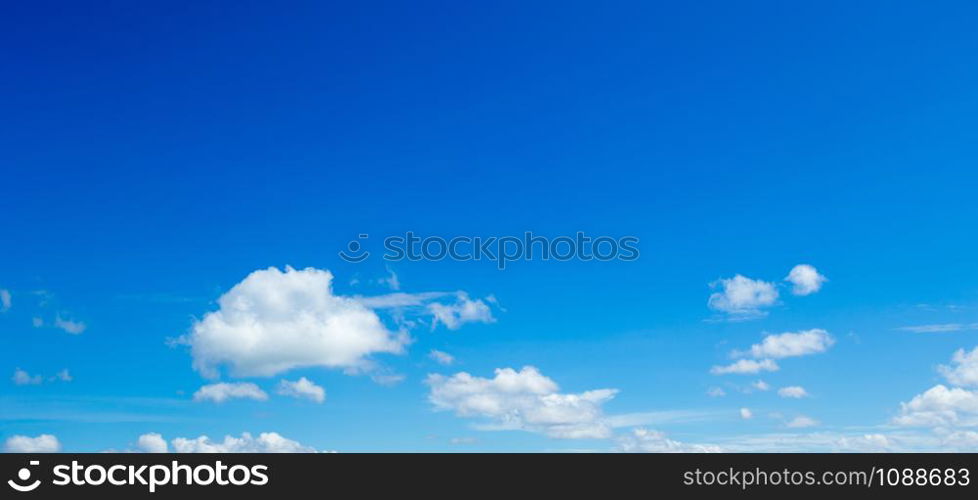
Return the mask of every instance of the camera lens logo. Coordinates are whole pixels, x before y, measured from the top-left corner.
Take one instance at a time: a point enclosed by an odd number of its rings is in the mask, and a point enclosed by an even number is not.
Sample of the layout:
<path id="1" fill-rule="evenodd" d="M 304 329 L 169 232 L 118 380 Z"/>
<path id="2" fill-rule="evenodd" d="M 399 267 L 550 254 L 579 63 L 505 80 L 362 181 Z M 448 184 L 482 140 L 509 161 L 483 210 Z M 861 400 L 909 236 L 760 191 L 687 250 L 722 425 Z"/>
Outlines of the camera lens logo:
<path id="1" fill-rule="evenodd" d="M 368 238 L 368 234 L 359 234 L 357 240 L 351 240 L 348 244 L 347 250 L 341 251 L 338 253 L 339 257 L 348 262 L 355 263 L 361 262 L 369 256 L 369 252 L 362 250 L 361 240 Z"/>
<path id="2" fill-rule="evenodd" d="M 18 481 L 12 480 L 8 480 L 8 485 L 15 490 L 21 492 L 28 492 L 34 490 L 41 484 L 41 480 L 36 480 L 32 483 L 24 485 L 20 484 Z M 18 480 L 26 483 L 31 478 L 31 470 L 25 467 L 20 469 L 17 474 Z M 39 461 L 35 460 L 31 460 L 29 463 L 30 466 L 35 466 L 39 465 Z"/>

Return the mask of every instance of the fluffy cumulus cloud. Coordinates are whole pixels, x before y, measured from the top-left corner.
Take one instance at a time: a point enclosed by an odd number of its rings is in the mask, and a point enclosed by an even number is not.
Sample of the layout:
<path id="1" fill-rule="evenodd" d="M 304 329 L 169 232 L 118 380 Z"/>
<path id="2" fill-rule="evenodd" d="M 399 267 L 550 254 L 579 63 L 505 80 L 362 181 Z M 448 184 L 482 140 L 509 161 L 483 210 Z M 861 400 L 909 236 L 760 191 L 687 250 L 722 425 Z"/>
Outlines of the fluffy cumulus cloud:
<path id="1" fill-rule="evenodd" d="M 137 446 L 140 451 L 146 453 L 168 453 L 168 446 L 166 441 L 159 433 L 148 433 L 140 436 L 137 441 Z"/>
<path id="2" fill-rule="evenodd" d="M 48 434 L 43 434 L 34 437 L 19 435 L 15 435 L 8 438 L 5 442 L 4 448 L 7 453 L 55 453 L 61 451 L 61 444 L 55 436 Z"/>
<path id="3" fill-rule="evenodd" d="M 774 284 L 758 280 L 751 279 L 738 274 L 732 278 L 719 280 L 711 283 L 711 287 L 720 290 L 711 294 L 708 301 L 708 306 L 712 309 L 740 317 L 755 317 L 765 314 L 762 309 L 776 304 L 779 294 Z"/>
<path id="4" fill-rule="evenodd" d="M 777 392 L 778 395 L 783 398 L 793 398 L 798 399 L 806 397 L 809 395 L 803 387 L 799 386 L 788 386 L 786 387 L 780 388 Z"/>
<path id="5" fill-rule="evenodd" d="M 454 363 L 455 359 L 452 355 L 446 352 L 441 351 L 432 349 L 429 353 L 429 358 L 433 360 L 442 365 L 450 365 Z"/>
<path id="6" fill-rule="evenodd" d="M 813 266 L 806 264 L 800 264 L 792 268 L 785 280 L 792 284 L 792 294 L 800 296 L 806 296 L 818 292 L 827 280 L 825 276 L 820 274 Z"/>
<path id="7" fill-rule="evenodd" d="M 171 441 L 173 450 L 178 453 L 311 453 L 317 451 L 313 448 L 303 445 L 296 441 L 288 439 L 275 432 L 260 433 L 257 439 L 248 433 L 244 433 L 239 437 L 225 436 L 223 441 L 214 441 L 205 435 L 191 439 L 179 437 Z"/>
<path id="8" fill-rule="evenodd" d="M 12 300 L 11 294 L 8 290 L 4 289 L 0 289 L 0 313 L 4 313 L 8 311 L 11 307 Z"/>
<path id="9" fill-rule="evenodd" d="M 834 338 L 823 329 L 812 329 L 798 332 L 790 332 L 766 336 L 761 343 L 752 345 L 748 353 L 736 353 L 740 354 L 748 354 L 755 358 L 772 358 L 776 359 L 814 354 L 823 352 L 829 349 L 835 342 Z"/>
<path id="10" fill-rule="evenodd" d="M 436 328 L 438 324 L 442 324 L 450 330 L 456 330 L 466 323 L 490 323 L 495 321 L 491 309 L 487 303 L 481 299 L 472 300 L 465 292 L 459 292 L 454 303 L 432 303 L 428 305 L 428 309 L 432 316 L 432 328 Z"/>
<path id="11" fill-rule="evenodd" d="M 561 393 L 557 384 L 533 367 L 527 366 L 518 371 L 511 368 L 496 369 L 494 378 L 475 377 L 463 372 L 450 376 L 434 374 L 428 376 L 426 382 L 430 389 L 429 399 L 436 409 L 450 411 L 461 417 L 480 417 L 486 419 L 489 423 L 480 427 L 487 430 L 522 430 L 541 433 L 553 438 L 606 438 L 611 436 L 611 428 L 603 419 L 602 405 L 614 397 L 618 390 L 600 389 L 577 393 Z"/>
<path id="12" fill-rule="evenodd" d="M 370 368 L 369 356 L 379 353 L 401 353 L 409 339 L 407 335 L 389 331 L 377 314 L 358 300 L 333 294 L 331 286 L 333 278 L 331 272 L 310 268 L 299 271 L 287 266 L 284 272 L 274 267 L 253 272 L 219 299 L 219 310 L 208 313 L 193 325 L 191 332 L 179 339 L 190 346 L 195 369 L 206 376 L 215 377 L 220 366 L 227 366 L 233 376 L 272 376 L 298 367 L 319 366 L 357 371 Z"/>
<path id="13" fill-rule="evenodd" d="M 978 347 L 970 351 L 959 349 L 952 356 L 952 364 L 938 366 L 938 371 L 950 382 L 951 387 L 940 384 L 934 386 L 924 392 L 913 397 L 909 402 L 901 403 L 899 414 L 892 420 L 899 425 L 913 427 L 931 427 L 943 431 L 959 427 L 971 427 L 978 426 L 978 391 L 966 388 L 978 386 Z"/>
<path id="14" fill-rule="evenodd" d="M 250 399 L 260 401 L 267 401 L 268 395 L 256 385 L 252 383 L 216 383 L 203 386 L 194 393 L 193 400 L 197 402 L 203 402 L 207 401 L 217 403 L 222 403 L 231 399 Z"/>
<path id="15" fill-rule="evenodd" d="M 952 365 L 940 365 L 937 370 L 952 384 L 958 386 L 978 386 L 978 346 L 970 351 L 966 351 L 962 349 L 957 350 L 952 356 Z"/>
<path id="16" fill-rule="evenodd" d="M 710 373 L 715 375 L 736 374 L 755 374 L 764 371 L 776 371 L 780 369 L 777 363 L 770 359 L 755 360 L 749 359 L 740 359 L 728 365 L 718 366 L 711 367 Z"/>
<path id="17" fill-rule="evenodd" d="M 939 384 L 916 396 L 906 403 L 901 403 L 900 413 L 894 419 L 894 423 L 905 426 L 924 427 L 940 427 L 973 426 L 978 425 L 978 393 L 957 387 L 952 388 Z"/>
<path id="18" fill-rule="evenodd" d="M 746 408 L 740 408 L 739 413 L 742 419 L 750 419 L 753 417 L 753 413 L 750 409 Z"/>
<path id="19" fill-rule="evenodd" d="M 325 390 L 305 377 L 301 377 L 300 379 L 295 381 L 283 380 L 280 381 L 277 392 L 280 395 L 301 399 L 307 399 L 319 403 L 323 403 L 326 397 Z"/>
<path id="20" fill-rule="evenodd" d="M 769 384 L 762 380 L 758 380 L 750 385 L 750 386 L 759 391 L 767 391 L 771 388 Z"/>
<path id="21" fill-rule="evenodd" d="M 690 444 L 670 439 L 662 432 L 641 428 L 636 428 L 629 434 L 618 439 L 618 449 L 623 452 L 675 453 L 718 453 L 724 451 L 719 447 L 714 445 Z"/>

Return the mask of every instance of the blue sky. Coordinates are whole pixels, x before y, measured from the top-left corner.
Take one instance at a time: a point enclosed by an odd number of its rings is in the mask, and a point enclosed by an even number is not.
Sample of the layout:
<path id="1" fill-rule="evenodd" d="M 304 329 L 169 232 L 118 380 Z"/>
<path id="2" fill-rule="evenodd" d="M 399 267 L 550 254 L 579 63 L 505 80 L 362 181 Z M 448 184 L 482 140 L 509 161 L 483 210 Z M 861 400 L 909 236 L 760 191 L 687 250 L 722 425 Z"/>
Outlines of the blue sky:
<path id="1" fill-rule="evenodd" d="M 4 52 L 0 130 L 0 288 L 10 295 L 0 319 L 0 368 L 10 376 L 0 386 L 0 441 L 51 435 L 61 451 L 139 450 L 139 436 L 157 432 L 168 442 L 275 432 L 306 449 L 352 451 L 530 451 L 699 449 L 752 450 L 963 449 L 976 445 L 978 359 L 969 358 L 978 319 L 976 216 L 978 81 L 976 7 L 966 2 L 823 2 L 812 4 L 702 2 L 685 6 L 649 3 L 501 2 L 483 5 L 376 3 L 352 5 L 192 2 L 30 3 L 11 5 L 0 23 Z M 289 266 L 312 284 L 296 290 L 271 270 L 248 298 L 284 291 L 326 301 L 313 311 L 333 319 L 340 302 L 379 322 L 401 353 L 367 350 L 334 363 L 309 361 L 269 374 L 232 376 L 235 341 L 215 347 L 216 379 L 195 368 L 194 329 L 225 308 L 218 300 L 254 272 Z M 493 262 L 384 262 L 379 240 L 408 231 L 430 236 L 575 235 L 637 236 L 642 256 L 633 262 L 517 261 L 501 272 Z M 794 356 L 772 358 L 779 371 L 715 376 L 710 368 L 735 362 L 767 336 L 816 330 L 831 339 Z M 737 274 L 778 295 L 744 316 L 709 307 L 710 296 Z M 219 383 L 256 385 L 266 400 L 193 401 L 202 386 Z M 547 395 L 577 423 L 601 430 L 569 438 L 553 420 L 532 417 Z M 813 294 L 795 295 L 785 276 L 801 263 L 827 278 Z M 325 402 L 278 394 L 279 383 L 304 378 L 325 389 Z M 422 301 L 408 309 L 367 307 L 363 299 L 399 292 Z M 368 234 L 369 260 L 349 264 L 337 256 L 357 234 Z M 435 319 L 433 303 L 457 313 L 471 303 L 477 312 L 452 329 Z M 288 321 L 264 310 L 250 310 L 267 336 Z M 491 380 L 505 367 L 528 386 L 508 392 Z M 452 387 L 500 404 L 504 410 L 479 409 Z M 807 398 L 779 397 L 779 388 L 803 386 Z M 433 348 L 455 357 L 447 367 L 428 357 Z M 332 292 L 326 292 L 320 273 L 332 272 Z M 771 337 L 786 342 L 826 338 Z M 399 290 L 383 281 L 395 273 Z"/>

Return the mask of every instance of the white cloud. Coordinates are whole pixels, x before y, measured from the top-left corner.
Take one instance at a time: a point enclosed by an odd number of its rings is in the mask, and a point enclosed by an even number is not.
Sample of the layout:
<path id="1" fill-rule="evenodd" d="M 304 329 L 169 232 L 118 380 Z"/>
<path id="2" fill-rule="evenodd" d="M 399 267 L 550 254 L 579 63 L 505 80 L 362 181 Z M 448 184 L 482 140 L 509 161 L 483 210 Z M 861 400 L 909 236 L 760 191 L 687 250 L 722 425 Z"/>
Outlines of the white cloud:
<path id="1" fill-rule="evenodd" d="M 859 432 L 846 433 L 830 432 L 781 432 L 779 433 L 757 434 L 726 436 L 716 440 L 725 452 L 755 453 L 800 452 L 869 452 L 898 451 L 898 443 L 911 445 L 907 451 L 920 451 L 933 448 L 938 444 L 935 439 L 922 436 L 889 433 L 885 435 L 881 434 L 870 434 Z"/>
<path id="2" fill-rule="evenodd" d="M 268 399 L 267 394 L 256 385 L 252 383 L 216 383 L 203 386 L 194 393 L 193 400 L 197 402 L 208 401 L 218 403 L 222 403 L 231 399 L 250 399 L 260 401 L 264 401 Z"/>
<path id="3" fill-rule="evenodd" d="M 40 385 L 45 381 L 45 377 L 39 374 L 35 375 L 31 375 L 24 370 L 17 368 L 14 373 L 11 379 L 16 385 Z M 47 378 L 48 381 L 52 382 L 56 381 L 67 382 L 71 382 L 73 378 L 67 369 L 64 369 L 53 376 Z"/>
<path id="4" fill-rule="evenodd" d="M 355 296 L 353 299 L 371 309 L 394 309 L 392 314 L 399 325 L 413 328 L 416 324 L 415 318 L 422 316 L 431 316 L 430 324 L 432 331 L 441 323 L 451 330 L 456 330 L 466 323 L 492 323 L 496 321 L 492 313 L 492 305 L 499 307 L 494 296 L 490 295 L 482 299 L 471 299 L 465 291 L 452 292 L 394 293 L 370 297 Z M 454 297 L 454 302 L 436 302 L 445 297 Z"/>
<path id="5" fill-rule="evenodd" d="M 0 313 L 4 313 L 8 311 L 11 307 L 11 294 L 8 290 L 4 289 L 0 289 Z"/>
<path id="6" fill-rule="evenodd" d="M 281 380 L 277 392 L 278 394 L 301 399 L 308 399 L 319 403 L 323 403 L 326 397 L 325 390 L 320 386 L 312 382 L 305 377 L 302 377 L 296 381 Z"/>
<path id="7" fill-rule="evenodd" d="M 894 445 L 886 435 L 876 433 L 872 434 L 865 434 L 861 436 L 843 436 L 836 441 L 836 445 L 840 451 L 870 452 L 884 452 L 891 451 Z"/>
<path id="8" fill-rule="evenodd" d="M 378 353 L 401 353 L 409 340 L 407 334 L 396 334 L 388 330 L 375 313 L 358 300 L 333 294 L 331 288 L 333 276 L 330 272 L 311 268 L 299 271 L 287 266 L 284 272 L 274 267 L 253 272 L 219 299 L 220 309 L 207 314 L 192 326 L 192 331 L 179 340 L 191 346 L 194 367 L 206 376 L 215 377 L 219 366 L 227 364 L 233 376 L 272 376 L 298 367 L 319 366 L 344 369 L 353 372 L 369 369 L 371 365 L 368 356 Z"/>
<path id="9" fill-rule="evenodd" d="M 61 451 L 61 444 L 55 436 L 48 434 L 42 434 L 36 437 L 17 435 L 12 436 L 6 440 L 4 450 L 9 453 L 55 453 Z"/>
<path id="10" fill-rule="evenodd" d="M 804 415 L 800 415 L 785 424 L 789 428 L 804 428 L 816 426 L 820 423 L 815 420 Z"/>
<path id="11" fill-rule="evenodd" d="M 456 297 L 456 302 L 451 304 L 432 303 L 427 306 L 433 317 L 432 326 L 433 330 L 440 323 L 450 330 L 456 330 L 466 323 L 474 322 L 491 323 L 495 321 L 490 308 L 482 299 L 471 300 L 465 292 L 459 292 Z"/>
<path id="12" fill-rule="evenodd" d="M 394 309 L 401 308 L 418 307 L 423 305 L 430 301 L 448 296 L 454 294 L 447 292 L 432 292 L 410 293 L 399 292 L 382 295 L 368 297 L 358 296 L 351 297 L 352 299 L 371 309 Z"/>
<path id="13" fill-rule="evenodd" d="M 32 326 L 36 328 L 40 328 L 40 327 L 44 326 L 44 320 L 40 317 L 33 317 L 32 320 Z"/>
<path id="14" fill-rule="evenodd" d="M 936 324 L 924 325 L 908 326 L 897 328 L 901 331 L 906 331 L 914 333 L 944 333 L 978 329 L 978 323 L 965 324 L 957 323 L 949 323 L 947 324 Z"/>
<path id="15" fill-rule="evenodd" d="M 746 359 L 741 359 L 731 364 L 724 366 L 713 366 L 709 372 L 715 375 L 734 374 L 755 374 L 764 371 L 775 371 L 779 370 L 779 366 L 771 359 L 756 360 Z"/>
<path id="16" fill-rule="evenodd" d="M 707 394 L 708 396 L 713 397 L 721 397 L 726 396 L 726 393 L 722 388 L 718 387 L 713 387 L 709 389 L 708 388 Z"/>
<path id="17" fill-rule="evenodd" d="M 770 390 L 770 385 L 764 381 L 762 380 L 758 380 L 750 385 L 752 386 L 752 387 L 760 391 L 766 391 Z"/>
<path id="18" fill-rule="evenodd" d="M 76 335 L 85 332 L 86 326 L 84 323 L 62 318 L 60 315 L 55 318 L 55 327 L 59 328 L 70 334 Z"/>
<path id="19" fill-rule="evenodd" d="M 256 439 L 250 433 L 242 433 L 241 437 L 225 436 L 223 442 L 213 441 L 208 436 L 202 436 L 192 439 L 178 437 L 171 441 L 174 451 L 178 453 L 305 453 L 316 452 L 316 450 L 293 440 L 288 439 L 274 432 L 260 434 Z"/>
<path id="20" fill-rule="evenodd" d="M 799 386 L 788 386 L 780 389 L 777 392 L 778 395 L 783 398 L 793 398 L 798 399 L 803 398 L 809 396 L 807 392 L 803 387 Z"/>
<path id="21" fill-rule="evenodd" d="M 454 363 L 455 359 L 452 355 L 446 352 L 441 351 L 432 349 L 429 353 L 429 357 L 433 360 L 442 365 L 450 365 Z"/>
<path id="22" fill-rule="evenodd" d="M 147 453 L 168 453 L 168 446 L 166 441 L 159 433 L 148 433 L 140 436 L 137 441 L 137 446 L 140 451 Z"/>
<path id="23" fill-rule="evenodd" d="M 978 346 L 969 352 L 959 348 L 952 356 L 952 362 L 953 366 L 942 365 L 938 366 L 938 370 L 951 384 L 959 386 L 978 386 Z"/>
<path id="24" fill-rule="evenodd" d="M 486 430 L 522 430 L 541 433 L 553 438 L 605 438 L 611 435 L 610 425 L 603 421 L 602 405 L 614 397 L 618 390 L 602 389 L 573 394 L 558 392 L 559 388 L 553 380 L 543 375 L 534 367 L 528 366 L 518 371 L 511 368 L 496 369 L 493 379 L 475 377 L 463 372 L 450 376 L 430 374 L 425 381 L 430 387 L 429 401 L 439 410 L 450 410 L 460 417 L 483 417 L 492 423 L 479 427 Z"/>
<path id="25" fill-rule="evenodd" d="M 806 331 L 792 332 L 766 336 L 761 343 L 751 346 L 749 353 L 753 358 L 782 358 L 800 356 L 824 352 L 834 344 L 835 340 L 823 329 L 811 329 Z"/>
<path id="26" fill-rule="evenodd" d="M 73 378 L 68 369 L 63 369 L 52 378 L 64 382 L 72 382 Z"/>
<path id="27" fill-rule="evenodd" d="M 937 427 L 973 426 L 978 424 L 978 393 L 960 388 L 949 388 L 943 385 L 937 385 L 922 393 L 917 395 L 907 403 L 901 403 L 900 413 L 893 421 L 898 425 L 916 427 L 922 426 Z"/>
<path id="28" fill-rule="evenodd" d="M 751 410 L 747 408 L 740 408 L 739 413 L 742 419 L 750 419 L 754 416 Z"/>
<path id="29" fill-rule="evenodd" d="M 806 264 L 800 264 L 792 268 L 785 280 L 793 284 L 792 293 L 795 295 L 804 296 L 812 294 L 819 291 L 827 278 L 819 273 L 813 266 Z"/>
<path id="30" fill-rule="evenodd" d="M 40 375 L 31 375 L 27 372 L 19 368 L 16 368 L 12 377 L 12 381 L 17 385 L 40 385 L 43 381 L 43 377 Z"/>
<path id="31" fill-rule="evenodd" d="M 389 386 L 393 386 L 398 384 L 402 382 L 406 379 L 406 376 L 402 374 L 392 373 L 375 373 L 371 375 L 371 379 L 375 382 L 382 385 Z"/>
<path id="32" fill-rule="evenodd" d="M 387 277 L 377 280 L 382 284 L 388 286 L 390 289 L 395 291 L 400 290 L 400 282 L 398 276 L 392 269 L 388 268 L 389 273 Z"/>
<path id="33" fill-rule="evenodd" d="M 625 452 L 676 453 L 719 453 L 723 451 L 720 447 L 714 445 L 692 444 L 685 443 L 667 438 L 664 433 L 643 428 L 637 428 L 632 430 L 631 434 L 618 438 L 618 450 Z"/>
<path id="34" fill-rule="evenodd" d="M 743 317 L 755 317 L 765 314 L 761 309 L 776 304 L 778 297 L 778 292 L 774 284 L 758 280 L 754 280 L 738 274 L 732 278 L 719 280 L 710 284 L 711 288 L 721 287 L 721 291 L 710 294 L 708 306 L 712 309 L 727 313 L 734 316 Z"/>

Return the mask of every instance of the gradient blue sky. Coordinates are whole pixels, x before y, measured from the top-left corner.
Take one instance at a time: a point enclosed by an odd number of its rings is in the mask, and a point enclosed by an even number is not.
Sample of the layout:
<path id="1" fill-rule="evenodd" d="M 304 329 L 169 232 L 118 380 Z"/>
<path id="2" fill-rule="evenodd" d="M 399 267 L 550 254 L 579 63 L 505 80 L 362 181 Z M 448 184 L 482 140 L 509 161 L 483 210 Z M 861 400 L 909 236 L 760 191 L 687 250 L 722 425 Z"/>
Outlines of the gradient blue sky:
<path id="1" fill-rule="evenodd" d="M 492 377 L 496 368 L 534 366 L 568 394 L 609 387 L 619 391 L 601 410 L 684 443 L 714 444 L 732 449 L 837 448 L 838 442 L 872 433 L 898 449 L 957 447 L 960 427 L 895 425 L 902 403 L 946 381 L 937 370 L 958 348 L 973 349 L 978 312 L 977 168 L 978 148 L 978 7 L 970 2 L 696 2 L 691 4 L 558 2 L 366 2 L 356 6 L 306 2 L 41 2 L 10 3 L 0 18 L 0 94 L 0 288 L 10 292 L 10 308 L 0 315 L 0 438 L 54 434 L 67 452 L 133 448 L 139 435 L 156 432 L 167 438 L 274 432 L 314 448 L 346 451 L 613 450 L 636 435 L 630 425 L 603 439 L 556 439 L 532 430 L 480 431 L 483 420 L 434 410 L 424 378 L 431 373 Z M 336 295 L 382 296 L 392 290 L 378 281 L 394 271 L 405 293 L 464 290 L 473 298 L 496 297 L 492 323 L 474 322 L 456 330 L 418 326 L 404 355 L 373 355 L 386 372 L 405 376 L 394 386 L 320 366 L 269 377 L 221 378 L 257 384 L 270 394 L 269 401 L 192 402 L 193 391 L 211 382 L 193 369 L 188 347 L 167 345 L 218 306 L 217 299 L 254 270 L 288 266 L 331 270 Z M 636 235 L 642 256 L 635 262 L 517 262 L 500 272 L 492 262 L 342 262 L 336 254 L 361 232 L 378 239 L 408 231 L 426 235 Z M 709 370 L 767 335 L 815 328 L 827 330 L 836 342 L 825 353 L 780 360 L 780 372 L 713 376 Z M 741 321 L 707 307 L 713 281 L 738 274 L 777 284 L 781 297 L 762 317 Z M 793 296 L 783 278 L 801 262 L 813 265 L 830 280 L 815 295 Z M 327 390 L 322 404 L 274 395 L 277 381 L 305 376 Z M 48 378 L 67 368 L 74 380 L 18 385 L 8 378 L 18 368 Z M 427 357 L 431 348 L 450 352 L 458 362 L 443 367 Z M 915 333 L 904 326 L 961 324 L 944 333 Z M 811 398 L 778 398 L 778 387 L 804 386 Z M 50 324 L 58 317 L 86 325 L 75 336 Z M 819 422 L 802 430 L 785 424 L 801 414 Z M 772 391 L 741 391 L 760 378 Z"/>

